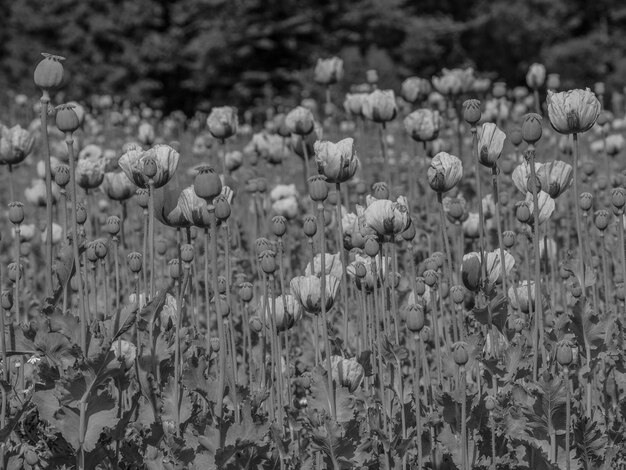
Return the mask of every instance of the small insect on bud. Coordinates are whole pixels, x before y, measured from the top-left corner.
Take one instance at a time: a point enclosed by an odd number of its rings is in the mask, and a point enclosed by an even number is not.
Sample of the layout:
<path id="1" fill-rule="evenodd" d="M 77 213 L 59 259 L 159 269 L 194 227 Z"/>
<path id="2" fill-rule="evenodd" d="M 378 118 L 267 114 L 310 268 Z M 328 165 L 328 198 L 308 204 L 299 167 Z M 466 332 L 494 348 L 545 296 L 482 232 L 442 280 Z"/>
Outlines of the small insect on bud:
<path id="1" fill-rule="evenodd" d="M 605 210 L 599 210 L 595 212 L 594 219 L 595 227 L 604 232 L 608 226 L 611 218 L 609 211 Z"/>
<path id="2" fill-rule="evenodd" d="M 452 355 L 454 360 L 456 364 L 460 366 L 464 366 L 468 362 L 469 358 L 469 347 L 467 343 L 463 341 L 458 341 L 452 345 Z"/>
<path id="3" fill-rule="evenodd" d="M 190 263 L 193 261 L 194 257 L 194 249 L 193 245 L 189 244 L 182 244 L 180 250 L 180 254 L 181 258 L 180 259 L 185 263 Z"/>
<path id="4" fill-rule="evenodd" d="M 311 238 L 316 235 L 317 229 L 317 220 L 315 216 L 311 215 L 305 215 L 303 223 L 303 231 L 307 237 Z"/>
<path id="5" fill-rule="evenodd" d="M 70 168 L 66 165 L 58 165 L 55 170 L 54 175 L 54 180 L 57 185 L 62 188 L 66 187 L 70 180 Z"/>
<path id="6" fill-rule="evenodd" d="M 257 333 L 261 331 L 263 327 L 263 323 L 259 317 L 255 315 L 250 317 L 249 322 L 249 326 L 251 330 Z"/>
<path id="7" fill-rule="evenodd" d="M 523 116 L 522 129 L 522 136 L 523 140 L 529 144 L 534 144 L 541 138 L 542 134 L 542 125 L 541 123 L 542 119 L 540 115 L 535 113 L 530 113 Z"/>
<path id="8" fill-rule="evenodd" d="M 197 196 L 209 203 L 222 192 L 222 183 L 220 178 L 212 166 L 204 165 L 197 168 L 198 173 L 195 177 L 193 187 Z"/>
<path id="9" fill-rule="evenodd" d="M 141 253 L 137 252 L 132 252 L 127 255 L 127 261 L 129 269 L 135 274 L 139 273 L 142 269 L 143 261 L 143 257 Z"/>
<path id="10" fill-rule="evenodd" d="M 591 193 L 585 192 L 580 194 L 580 198 L 579 202 L 581 210 L 585 211 L 589 211 L 592 207 L 593 203 L 593 197 Z"/>
<path id="11" fill-rule="evenodd" d="M 69 104 L 65 104 L 56 107 L 56 123 L 57 127 L 61 132 L 68 133 L 72 133 L 76 131 L 80 126 L 80 121 L 78 116 L 74 110 L 74 105 Z"/>
<path id="12" fill-rule="evenodd" d="M 261 267 L 264 272 L 269 275 L 274 273 L 276 271 L 277 267 L 276 263 L 275 254 L 272 250 L 264 250 L 259 256 Z"/>
<path id="13" fill-rule="evenodd" d="M 389 191 L 387 184 L 384 182 L 377 182 L 372 185 L 373 196 L 377 199 L 389 199 L 390 194 Z"/>
<path id="14" fill-rule="evenodd" d="M 365 253 L 370 257 L 374 257 L 379 253 L 380 247 L 379 243 L 374 235 L 368 235 L 365 242 L 364 249 Z"/>
<path id="15" fill-rule="evenodd" d="M 309 194 L 312 200 L 316 202 L 323 202 L 327 198 L 328 192 L 328 186 L 326 182 L 326 177 L 323 175 L 314 175 L 308 178 L 309 188 Z"/>
<path id="16" fill-rule="evenodd" d="M 247 303 L 251 301 L 253 297 L 253 285 L 248 282 L 244 282 L 240 284 L 239 291 L 239 296 L 241 300 L 245 303 Z"/>
<path id="17" fill-rule="evenodd" d="M 422 305 L 413 303 L 414 304 L 409 304 L 406 308 L 406 323 L 407 327 L 411 332 L 416 333 L 420 332 L 424 326 L 425 321 L 424 314 L 424 310 Z"/>
<path id="18" fill-rule="evenodd" d="M 285 217 L 277 215 L 272 218 L 272 230 L 275 236 L 282 237 L 286 233 L 287 227 L 287 222 Z"/>
<path id="19" fill-rule="evenodd" d="M 17 201 L 9 202 L 9 219 L 13 224 L 18 225 L 22 223 L 24 219 L 24 215 L 23 204 Z"/>
<path id="20" fill-rule="evenodd" d="M 474 126 L 480 121 L 481 117 L 480 101 L 475 99 L 468 99 L 463 104 L 463 117 L 466 122 L 472 126 Z"/>

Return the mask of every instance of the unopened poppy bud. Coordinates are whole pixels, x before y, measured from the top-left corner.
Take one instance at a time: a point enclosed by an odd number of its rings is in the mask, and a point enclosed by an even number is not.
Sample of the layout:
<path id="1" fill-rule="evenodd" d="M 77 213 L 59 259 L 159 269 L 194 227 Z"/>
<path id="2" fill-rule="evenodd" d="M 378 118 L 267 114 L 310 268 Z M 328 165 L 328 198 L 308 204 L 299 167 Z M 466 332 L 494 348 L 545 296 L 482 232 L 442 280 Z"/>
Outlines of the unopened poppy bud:
<path id="1" fill-rule="evenodd" d="M 74 106 L 69 104 L 61 105 L 56 108 L 56 124 L 58 129 L 62 132 L 67 133 L 71 133 L 77 130 L 80 126 L 80 121 L 77 114 L 74 110 Z"/>
<path id="2" fill-rule="evenodd" d="M 406 309 L 406 323 L 407 327 L 411 332 L 416 333 L 420 332 L 424 326 L 425 321 L 424 314 L 424 310 L 422 305 L 413 303 L 408 305 Z"/>
<path id="3" fill-rule="evenodd" d="M 245 303 L 247 303 L 251 301 L 253 297 L 253 286 L 251 283 L 247 282 L 243 282 L 240 286 L 239 291 L 239 296 L 241 300 Z"/>
<path id="4" fill-rule="evenodd" d="M 190 263 L 193 261 L 194 257 L 194 249 L 193 245 L 189 244 L 182 244 L 180 250 L 181 260 L 186 263 Z"/>
<path id="5" fill-rule="evenodd" d="M 389 195 L 389 190 L 387 184 L 384 182 L 378 182 L 373 184 L 372 188 L 373 192 L 373 196 L 377 199 L 389 199 L 390 193 Z"/>
<path id="6" fill-rule="evenodd" d="M 24 219 L 24 215 L 23 204 L 17 201 L 9 202 L 9 219 L 13 224 L 18 225 L 22 223 Z"/>
<path id="7" fill-rule="evenodd" d="M 127 257 L 128 266 L 131 271 L 136 274 L 142 270 L 143 260 L 142 254 L 138 252 L 130 252 Z"/>
<path id="8" fill-rule="evenodd" d="M 626 203 L 626 190 L 623 188 L 614 188 L 611 192 L 611 203 L 615 208 L 622 209 Z"/>
<path id="9" fill-rule="evenodd" d="M 136 191 L 136 195 L 138 204 L 142 209 L 146 209 L 148 208 L 149 198 L 149 193 L 148 189 L 145 189 L 141 188 Z"/>
<path id="10" fill-rule="evenodd" d="M 274 216 L 272 219 L 272 230 L 275 236 L 280 237 L 281 237 L 286 233 L 287 227 L 286 222 L 286 218 L 282 216 Z"/>
<path id="11" fill-rule="evenodd" d="M 460 366 L 464 366 L 468 362 L 469 358 L 469 347 L 467 343 L 463 341 L 458 341 L 452 345 L 452 355 L 454 360 L 456 364 Z"/>
<path id="12" fill-rule="evenodd" d="M 368 236 L 365 241 L 364 250 L 367 255 L 371 257 L 375 257 L 379 252 L 380 247 L 378 242 L 375 237 L 376 236 Z"/>
<path id="13" fill-rule="evenodd" d="M 54 181 L 59 187 L 64 188 L 69 183 L 70 179 L 70 168 L 66 165 L 58 165 L 55 170 L 54 175 Z"/>
<path id="14" fill-rule="evenodd" d="M 463 258 L 461 269 L 462 281 L 465 287 L 472 292 L 476 292 L 480 288 L 481 274 L 481 263 L 479 257 L 470 255 Z"/>
<path id="15" fill-rule="evenodd" d="M 272 250 L 264 250 L 259 256 L 261 267 L 265 274 L 272 274 L 276 271 L 277 267 L 276 263 L 275 254 Z"/>
<path id="16" fill-rule="evenodd" d="M 503 243 L 505 247 L 505 248 L 509 249 L 514 246 L 516 238 L 515 233 L 512 231 L 506 231 L 502 233 L 503 237 Z"/>
<path id="17" fill-rule="evenodd" d="M 576 280 L 572 286 L 571 293 L 574 298 L 580 298 L 582 295 L 582 289 L 580 285 Z"/>
<path id="18" fill-rule="evenodd" d="M 86 251 L 86 256 L 88 260 L 92 263 L 95 263 L 98 259 L 95 248 L 94 242 L 92 241 L 87 244 Z"/>
<path id="19" fill-rule="evenodd" d="M 610 213 L 606 210 L 599 210 L 595 212 L 594 221 L 595 225 L 599 230 L 604 231 L 608 226 L 611 218 Z"/>
<path id="20" fill-rule="evenodd" d="M 181 272 L 181 267 L 178 259 L 173 259 L 168 263 L 169 265 L 169 274 L 172 279 L 176 280 L 180 278 L 182 273 Z"/>
<path id="21" fill-rule="evenodd" d="M 101 260 L 105 258 L 108 252 L 108 248 L 105 239 L 97 239 L 93 241 L 96 257 L 100 260 Z"/>
<path id="22" fill-rule="evenodd" d="M 13 295 L 12 290 L 4 290 L 1 295 L 0 297 L 0 301 L 2 308 L 6 310 L 10 310 L 13 306 Z"/>
<path id="23" fill-rule="evenodd" d="M 230 204 L 227 199 L 223 194 L 219 194 L 214 200 L 215 210 L 215 215 L 219 221 L 226 221 L 230 217 L 231 213 L 231 208 Z"/>
<path id="24" fill-rule="evenodd" d="M 303 230 L 306 236 L 311 238 L 316 235 L 317 229 L 317 221 L 314 215 L 305 215 L 303 223 Z"/>
<path id="25" fill-rule="evenodd" d="M 586 192 L 581 194 L 580 195 L 580 202 L 579 202 L 581 210 L 585 211 L 589 211 L 592 207 L 593 203 L 593 197 L 591 193 Z"/>
<path id="26" fill-rule="evenodd" d="M 480 121 L 481 117 L 480 101 L 475 99 L 468 99 L 463 104 L 463 117 L 466 122 L 472 126 L 474 126 Z"/>
<path id="27" fill-rule="evenodd" d="M 47 92 L 57 88 L 61 85 L 63 78 L 63 67 L 61 63 L 66 58 L 46 53 L 42 53 L 44 59 L 39 62 L 34 72 L 34 81 L 37 86 L 38 87 Z"/>
<path id="28" fill-rule="evenodd" d="M 530 113 L 523 116 L 522 129 L 522 136 L 523 140 L 530 144 L 534 144 L 541 138 L 542 134 L 542 126 L 541 121 L 542 119 L 540 115 L 535 113 Z"/>
<path id="29" fill-rule="evenodd" d="M 328 192 L 328 187 L 326 183 L 326 177 L 322 175 L 313 175 L 308 179 L 309 187 L 309 194 L 312 200 L 316 202 L 323 202 L 327 198 Z"/>
<path id="30" fill-rule="evenodd" d="M 568 340 L 562 340 L 557 343 L 556 348 L 556 358 L 558 362 L 561 366 L 568 366 L 572 363 L 573 359 L 573 348 L 574 346 L 572 342 Z"/>
<path id="31" fill-rule="evenodd" d="M 195 177 L 193 187 L 197 196 L 206 201 L 210 202 L 220 194 L 222 190 L 222 183 L 218 175 L 213 168 L 207 165 L 197 168 L 198 173 Z"/>
<path id="32" fill-rule="evenodd" d="M 81 204 L 77 204 L 76 209 L 76 222 L 79 224 L 83 224 L 86 222 L 88 215 L 85 206 Z"/>
<path id="33" fill-rule="evenodd" d="M 458 305 L 463 303 L 465 298 L 465 289 L 464 287 L 459 285 L 454 285 L 450 290 L 451 297 L 454 303 Z"/>
<path id="34" fill-rule="evenodd" d="M 517 127 L 510 131 L 508 135 L 509 139 L 514 146 L 517 147 L 522 143 L 523 139 L 522 131 L 521 128 Z"/>
<path id="35" fill-rule="evenodd" d="M 8 277 L 11 282 L 15 282 L 19 279 L 21 279 L 22 269 L 21 265 L 17 263 L 10 263 L 8 266 Z"/>

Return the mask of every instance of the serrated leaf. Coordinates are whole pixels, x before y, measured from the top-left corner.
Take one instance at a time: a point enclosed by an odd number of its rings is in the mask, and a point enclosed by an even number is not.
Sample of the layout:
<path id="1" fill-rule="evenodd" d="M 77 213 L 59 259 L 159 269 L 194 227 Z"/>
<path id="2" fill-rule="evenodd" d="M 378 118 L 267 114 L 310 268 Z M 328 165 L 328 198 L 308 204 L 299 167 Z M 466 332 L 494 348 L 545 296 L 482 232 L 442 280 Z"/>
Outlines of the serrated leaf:
<path id="1" fill-rule="evenodd" d="M 604 425 L 598 418 L 595 413 L 591 419 L 583 416 L 576 420 L 573 430 L 574 434 L 574 439 L 577 457 L 583 462 L 585 470 L 596 468 L 597 464 L 603 461 L 606 449 L 607 441 L 607 435 L 604 429 Z"/>
<path id="2" fill-rule="evenodd" d="M 175 383 L 172 377 L 168 382 L 162 393 L 161 403 L 162 407 L 162 417 L 163 421 L 170 421 L 177 423 L 184 424 L 191 417 L 193 405 L 186 390 Z M 179 386 L 178 401 L 176 401 L 176 386 Z"/>

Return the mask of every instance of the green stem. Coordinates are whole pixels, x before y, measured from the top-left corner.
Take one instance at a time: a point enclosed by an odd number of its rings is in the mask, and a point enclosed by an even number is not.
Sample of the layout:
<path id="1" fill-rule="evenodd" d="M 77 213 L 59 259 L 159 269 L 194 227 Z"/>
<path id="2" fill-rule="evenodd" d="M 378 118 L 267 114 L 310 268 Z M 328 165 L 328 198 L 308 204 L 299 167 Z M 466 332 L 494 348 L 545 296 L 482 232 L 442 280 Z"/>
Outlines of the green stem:
<path id="1" fill-rule="evenodd" d="M 47 202 L 46 207 L 46 223 L 48 229 L 46 235 L 46 250 L 45 254 L 46 258 L 45 271 L 46 291 L 48 296 L 52 295 L 52 268 L 53 264 L 52 249 L 52 208 L 53 204 L 51 160 L 48 137 L 48 126 L 47 122 L 48 114 L 48 107 L 50 99 L 47 91 L 43 91 L 43 94 L 40 100 L 40 115 L 42 139 L 44 150 L 46 197 Z M 72 200 L 74 207 L 76 202 L 74 195 Z M 73 169 L 71 173 L 71 178 L 73 178 Z M 72 158 L 70 155 L 70 163 Z M 73 154 L 73 147 L 71 151 Z"/>

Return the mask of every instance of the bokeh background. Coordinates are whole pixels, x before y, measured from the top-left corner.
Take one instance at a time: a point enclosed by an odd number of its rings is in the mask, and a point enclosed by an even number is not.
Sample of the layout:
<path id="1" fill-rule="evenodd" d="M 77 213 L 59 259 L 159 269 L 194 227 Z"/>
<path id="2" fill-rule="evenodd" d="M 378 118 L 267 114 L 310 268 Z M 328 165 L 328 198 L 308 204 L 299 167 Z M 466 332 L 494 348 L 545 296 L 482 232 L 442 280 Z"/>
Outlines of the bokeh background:
<path id="1" fill-rule="evenodd" d="M 336 55 L 345 60 L 346 76 L 342 86 L 363 81 L 366 69 L 378 69 L 381 87 L 398 89 L 400 81 L 411 74 L 428 78 L 446 66 L 473 66 L 485 77 L 504 80 L 511 86 L 522 84 L 530 63 L 544 62 L 549 72 L 560 72 L 562 87 L 591 86 L 597 81 L 605 81 L 608 92 L 622 90 L 626 71 L 626 2 L 620 0 L 237 0 L 1 0 L 0 5 L 0 88 L 7 98 L 13 93 L 37 94 L 31 74 L 43 51 L 68 57 L 66 99 L 84 99 L 95 93 L 117 95 L 169 111 L 180 109 L 188 113 L 215 105 L 265 106 L 279 96 L 292 99 L 323 92 L 311 81 L 316 58 Z"/>

